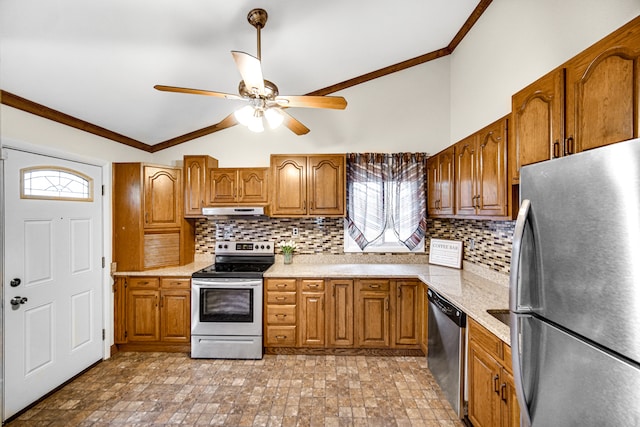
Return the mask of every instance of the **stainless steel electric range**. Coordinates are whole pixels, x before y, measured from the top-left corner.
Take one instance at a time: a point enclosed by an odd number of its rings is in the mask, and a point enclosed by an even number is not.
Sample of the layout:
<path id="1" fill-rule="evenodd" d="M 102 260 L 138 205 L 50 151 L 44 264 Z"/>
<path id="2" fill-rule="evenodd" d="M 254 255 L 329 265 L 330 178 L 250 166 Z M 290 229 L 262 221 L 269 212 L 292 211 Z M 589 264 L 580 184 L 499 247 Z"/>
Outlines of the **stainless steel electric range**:
<path id="1" fill-rule="evenodd" d="M 263 274 L 274 262 L 274 242 L 264 242 L 233 241 L 217 243 L 215 254 L 215 264 L 193 273 L 192 280 L 191 358 L 261 359 L 263 354 L 262 335 L 262 318 Z"/>

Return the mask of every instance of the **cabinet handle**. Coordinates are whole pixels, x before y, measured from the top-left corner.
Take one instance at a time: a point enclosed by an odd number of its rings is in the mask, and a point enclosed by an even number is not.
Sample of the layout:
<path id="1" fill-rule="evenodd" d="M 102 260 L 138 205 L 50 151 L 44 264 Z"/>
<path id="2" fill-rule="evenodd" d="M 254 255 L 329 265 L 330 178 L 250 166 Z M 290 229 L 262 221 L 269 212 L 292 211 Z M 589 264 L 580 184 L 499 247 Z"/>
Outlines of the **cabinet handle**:
<path id="1" fill-rule="evenodd" d="M 307 284 L 307 287 L 312 288 L 318 288 L 319 284 Z"/>
<path id="2" fill-rule="evenodd" d="M 286 297 L 276 297 L 275 299 L 279 301 L 287 300 L 286 299 Z"/>
<path id="3" fill-rule="evenodd" d="M 378 284 L 370 284 L 369 287 L 371 289 L 376 289 L 380 288 L 380 285 Z"/>
<path id="4" fill-rule="evenodd" d="M 148 218 L 148 212 L 146 212 L 145 215 L 145 223 L 149 224 L 147 223 L 149 223 Z"/>
<path id="5" fill-rule="evenodd" d="M 158 297 L 156 294 L 155 299 L 155 306 L 158 307 Z"/>
<path id="6" fill-rule="evenodd" d="M 571 136 L 567 139 L 567 146 L 568 154 L 574 154 L 575 150 L 574 149 L 574 138 L 575 137 Z"/>
<path id="7" fill-rule="evenodd" d="M 276 284 L 276 287 L 279 288 L 286 288 L 287 286 L 287 284 L 283 283 L 280 283 Z"/>
<path id="8" fill-rule="evenodd" d="M 278 335 L 274 337 L 278 340 L 283 340 L 287 338 L 287 336 L 283 335 Z"/>
<path id="9" fill-rule="evenodd" d="M 389 299 L 387 298 L 385 298 L 385 310 L 388 311 L 389 309 Z"/>
<path id="10" fill-rule="evenodd" d="M 160 307 L 163 308 L 164 306 L 164 296 L 160 298 Z"/>
<path id="11" fill-rule="evenodd" d="M 507 402 L 506 387 L 506 383 L 502 383 L 500 389 L 500 393 L 501 399 L 502 401 Z"/>
<path id="12" fill-rule="evenodd" d="M 499 375 L 496 374 L 493 378 L 494 386 L 494 392 L 497 394 L 499 394 L 499 390 L 498 385 Z"/>
<path id="13" fill-rule="evenodd" d="M 280 319 L 280 318 L 283 319 L 287 317 L 287 316 L 288 315 L 284 314 L 280 313 L 282 314 L 276 314 L 276 317 Z"/>
<path id="14" fill-rule="evenodd" d="M 560 146 L 559 142 L 557 139 L 553 144 L 553 158 L 557 158 L 560 157 L 560 152 L 559 154 Z"/>
<path id="15" fill-rule="evenodd" d="M 306 207 L 306 201 L 307 200 L 303 201 L 303 210 L 305 210 L 305 212 L 307 208 Z"/>

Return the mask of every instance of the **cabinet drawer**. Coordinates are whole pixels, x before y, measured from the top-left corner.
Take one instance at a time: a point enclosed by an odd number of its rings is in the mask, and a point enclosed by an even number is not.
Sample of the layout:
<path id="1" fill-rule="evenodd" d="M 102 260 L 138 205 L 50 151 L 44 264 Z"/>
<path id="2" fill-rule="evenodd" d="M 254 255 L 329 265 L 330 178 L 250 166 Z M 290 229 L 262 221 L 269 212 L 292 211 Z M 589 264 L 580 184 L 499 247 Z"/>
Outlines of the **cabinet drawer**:
<path id="1" fill-rule="evenodd" d="M 324 291 L 325 287 L 324 282 L 324 280 L 304 280 L 302 281 L 301 282 L 301 290 L 306 292 L 313 291 Z"/>
<path id="2" fill-rule="evenodd" d="M 267 326 L 267 330 L 266 343 L 267 346 L 296 346 L 296 326 Z"/>
<path id="3" fill-rule="evenodd" d="M 292 305 L 271 305 L 267 307 L 267 323 L 270 325 L 295 325 L 296 321 L 296 306 Z"/>
<path id="4" fill-rule="evenodd" d="M 166 289 L 190 289 L 191 285 L 191 280 L 188 278 L 160 278 L 160 284 L 161 288 Z"/>
<path id="5" fill-rule="evenodd" d="M 267 290 L 272 291 L 296 291 L 296 279 L 268 279 L 266 284 Z"/>
<path id="6" fill-rule="evenodd" d="M 295 305 L 296 301 L 296 292 L 267 292 L 267 304 L 287 304 L 291 305 L 291 304 Z"/>
<path id="7" fill-rule="evenodd" d="M 129 277 L 127 281 L 128 286 L 132 288 L 159 288 L 159 278 L 155 277 Z"/>
<path id="8" fill-rule="evenodd" d="M 359 283 L 359 290 L 382 291 L 389 291 L 390 287 L 390 284 L 388 280 L 360 280 Z"/>
<path id="9" fill-rule="evenodd" d="M 469 327 L 469 335 L 470 339 L 474 340 L 489 353 L 498 359 L 503 360 L 503 352 L 502 341 L 483 327 L 471 319 L 468 321 Z"/>

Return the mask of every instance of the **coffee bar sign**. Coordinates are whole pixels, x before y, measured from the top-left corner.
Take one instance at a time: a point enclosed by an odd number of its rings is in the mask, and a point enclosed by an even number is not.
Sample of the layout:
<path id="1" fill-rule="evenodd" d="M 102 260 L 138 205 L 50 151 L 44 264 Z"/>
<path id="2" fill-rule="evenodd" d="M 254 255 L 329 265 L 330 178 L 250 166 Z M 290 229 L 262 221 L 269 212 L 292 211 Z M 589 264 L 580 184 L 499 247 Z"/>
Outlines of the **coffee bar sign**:
<path id="1" fill-rule="evenodd" d="M 438 239 L 431 239 L 430 243 L 429 258 L 429 263 L 439 265 L 461 269 L 462 264 L 462 241 Z"/>

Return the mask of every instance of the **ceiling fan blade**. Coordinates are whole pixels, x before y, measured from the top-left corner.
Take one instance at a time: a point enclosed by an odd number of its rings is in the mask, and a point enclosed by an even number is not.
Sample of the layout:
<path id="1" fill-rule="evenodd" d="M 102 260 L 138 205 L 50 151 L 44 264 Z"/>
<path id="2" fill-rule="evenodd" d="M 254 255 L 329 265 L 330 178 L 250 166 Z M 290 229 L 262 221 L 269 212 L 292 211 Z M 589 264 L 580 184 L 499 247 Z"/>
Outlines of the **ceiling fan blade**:
<path id="1" fill-rule="evenodd" d="M 289 114 L 283 110 L 280 111 L 284 119 L 283 124 L 293 132 L 298 135 L 302 135 L 307 134 L 310 130 L 306 126 Z"/>
<path id="2" fill-rule="evenodd" d="M 258 94 L 263 95 L 265 94 L 264 80 L 262 72 L 260 60 L 253 56 L 244 52 L 236 51 L 231 51 L 232 54 L 237 67 L 242 77 L 246 87 L 251 93 L 256 89 Z"/>
<path id="3" fill-rule="evenodd" d="M 298 107 L 315 108 L 338 109 L 345 109 L 347 105 L 345 98 L 337 96 L 278 96 L 274 99 L 281 107 Z"/>
<path id="4" fill-rule="evenodd" d="M 194 94 L 203 95 L 216 97 L 220 98 L 231 99 L 244 99 L 237 95 L 219 92 L 203 90 L 170 86 L 160 85 L 155 85 L 154 88 L 161 91 Z"/>

